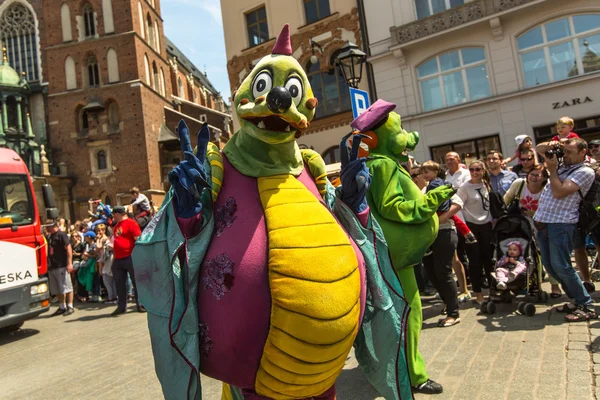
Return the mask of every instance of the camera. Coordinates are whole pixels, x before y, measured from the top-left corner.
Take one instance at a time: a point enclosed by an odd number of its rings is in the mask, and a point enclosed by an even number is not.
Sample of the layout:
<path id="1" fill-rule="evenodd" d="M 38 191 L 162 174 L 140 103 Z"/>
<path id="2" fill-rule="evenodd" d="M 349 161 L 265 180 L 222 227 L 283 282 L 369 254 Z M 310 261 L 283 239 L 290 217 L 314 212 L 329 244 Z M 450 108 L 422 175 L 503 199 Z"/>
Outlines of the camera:
<path id="1" fill-rule="evenodd" d="M 559 160 L 562 159 L 565 153 L 564 149 L 562 146 L 558 145 L 553 148 L 550 149 L 545 152 L 545 157 L 547 158 L 551 158 L 556 157 L 558 161 Z"/>

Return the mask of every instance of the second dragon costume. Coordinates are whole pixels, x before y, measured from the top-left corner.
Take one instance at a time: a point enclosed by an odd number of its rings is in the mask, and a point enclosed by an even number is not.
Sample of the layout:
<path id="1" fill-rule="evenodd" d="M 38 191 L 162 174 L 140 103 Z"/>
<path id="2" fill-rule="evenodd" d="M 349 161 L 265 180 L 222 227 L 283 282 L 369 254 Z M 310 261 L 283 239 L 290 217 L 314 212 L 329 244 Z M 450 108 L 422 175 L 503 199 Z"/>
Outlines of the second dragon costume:
<path id="1" fill-rule="evenodd" d="M 233 102 L 241 126 L 221 152 L 209 142 L 208 128 L 204 126 L 198 136 L 197 152 L 193 152 L 187 127 L 181 122 L 178 131 L 186 159 L 168 175 L 172 186 L 160 210 L 141 235 L 133 254 L 140 301 L 146 306 L 156 370 L 166 400 L 202 399 L 200 373 L 224 382 L 223 399 L 335 399 L 335 383 L 353 345 L 358 361 L 371 384 L 387 399 L 412 399 L 405 350 L 405 326 L 410 311 L 388 255 L 388 249 L 380 227 L 370 214 L 365 195 L 371 181 L 363 159 L 356 159 L 357 145 L 350 156 L 343 149 L 342 188 L 334 189 L 326 178 L 325 164 L 317 152 L 299 150 L 295 139 L 309 126 L 318 103 L 303 69 L 292 56 L 289 28 L 286 24 L 271 54 L 260 60 L 238 89 Z"/>

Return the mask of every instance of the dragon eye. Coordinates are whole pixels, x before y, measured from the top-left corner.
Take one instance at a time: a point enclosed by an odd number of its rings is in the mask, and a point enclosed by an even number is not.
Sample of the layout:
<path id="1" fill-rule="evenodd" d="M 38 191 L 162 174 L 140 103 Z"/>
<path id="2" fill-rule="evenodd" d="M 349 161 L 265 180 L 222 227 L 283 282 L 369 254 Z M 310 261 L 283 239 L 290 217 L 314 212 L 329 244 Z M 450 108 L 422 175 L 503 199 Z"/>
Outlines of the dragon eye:
<path id="1" fill-rule="evenodd" d="M 260 96 L 264 95 L 270 91 L 272 87 L 272 77 L 268 71 L 263 71 L 258 74 L 255 78 L 253 82 L 252 87 L 253 96 L 255 99 Z"/>
<path id="2" fill-rule="evenodd" d="M 289 92 L 296 106 L 299 105 L 303 97 L 303 88 L 300 79 L 296 77 L 292 77 L 286 82 L 285 87 Z"/>

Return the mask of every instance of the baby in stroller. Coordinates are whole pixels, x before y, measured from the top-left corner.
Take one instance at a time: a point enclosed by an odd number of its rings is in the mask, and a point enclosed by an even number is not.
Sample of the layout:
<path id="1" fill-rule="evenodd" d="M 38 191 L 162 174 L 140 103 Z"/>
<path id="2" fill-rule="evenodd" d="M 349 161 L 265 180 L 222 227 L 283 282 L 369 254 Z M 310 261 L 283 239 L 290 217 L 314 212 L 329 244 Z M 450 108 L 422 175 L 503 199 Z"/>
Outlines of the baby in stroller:
<path id="1" fill-rule="evenodd" d="M 525 260 L 522 256 L 522 246 L 520 242 L 516 241 L 513 241 L 508 244 L 506 253 L 497 263 L 494 274 L 497 282 L 496 288 L 499 290 L 507 290 L 507 285 L 516 280 L 520 274 L 524 274 L 527 270 L 527 266 Z"/>

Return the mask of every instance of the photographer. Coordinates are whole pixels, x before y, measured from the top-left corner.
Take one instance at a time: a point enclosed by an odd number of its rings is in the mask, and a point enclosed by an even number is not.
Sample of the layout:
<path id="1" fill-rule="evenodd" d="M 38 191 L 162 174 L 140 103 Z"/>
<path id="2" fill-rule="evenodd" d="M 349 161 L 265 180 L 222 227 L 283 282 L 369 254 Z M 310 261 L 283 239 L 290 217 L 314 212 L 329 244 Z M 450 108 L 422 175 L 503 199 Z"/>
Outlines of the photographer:
<path id="1" fill-rule="evenodd" d="M 555 141 L 539 144 L 536 148 L 539 154 L 544 155 L 546 167 L 550 175 L 550 180 L 544 189 L 541 196 L 538 209 L 534 216 L 538 241 L 543 263 L 550 275 L 560 283 L 567 296 L 573 300 L 574 304 L 569 303 L 557 308 L 557 312 L 566 314 L 565 318 L 567 322 L 576 322 L 598 317 L 592 305 L 592 301 L 579 276 L 571 264 L 570 257 L 573 247 L 573 239 L 576 231 L 579 218 L 579 206 L 582 200 L 578 192 L 580 189 L 584 196 L 589 191 L 594 179 L 594 171 L 584 164 L 587 151 L 587 144 L 583 139 L 575 138 L 566 140 L 563 144 Z"/>

